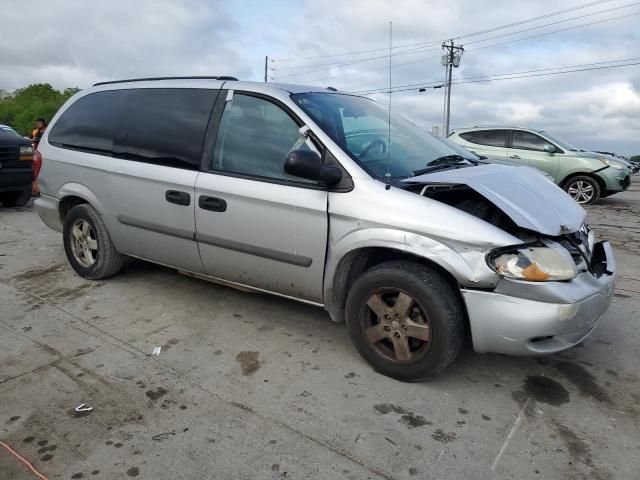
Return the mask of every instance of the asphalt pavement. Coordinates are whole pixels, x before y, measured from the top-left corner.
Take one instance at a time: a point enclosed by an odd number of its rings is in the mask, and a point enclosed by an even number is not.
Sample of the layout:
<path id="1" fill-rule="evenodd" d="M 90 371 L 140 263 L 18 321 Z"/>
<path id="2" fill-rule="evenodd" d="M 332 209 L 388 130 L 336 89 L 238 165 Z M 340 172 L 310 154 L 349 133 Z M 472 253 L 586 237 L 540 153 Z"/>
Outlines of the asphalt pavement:
<path id="1" fill-rule="evenodd" d="M 377 374 L 356 354 L 342 325 L 333 323 L 323 310 L 277 297 L 243 292 L 185 276 L 169 268 L 132 260 L 116 278 L 94 282 L 81 279 L 66 262 L 60 235 L 43 226 L 32 206 L 0 210 L 0 438 L 49 479 L 393 479 L 577 478 L 640 479 L 640 359 L 638 314 L 640 299 L 640 186 L 588 208 L 589 220 L 599 236 L 612 240 L 621 276 L 613 304 L 592 336 L 576 348 L 547 358 L 521 358 L 475 353 L 468 346 L 452 366 L 430 383 L 405 384 Z M 23 480 L 37 477 L 4 448 L 0 448 L 0 479 Z M 94 409 L 76 413 L 75 407 L 84 402 Z"/>

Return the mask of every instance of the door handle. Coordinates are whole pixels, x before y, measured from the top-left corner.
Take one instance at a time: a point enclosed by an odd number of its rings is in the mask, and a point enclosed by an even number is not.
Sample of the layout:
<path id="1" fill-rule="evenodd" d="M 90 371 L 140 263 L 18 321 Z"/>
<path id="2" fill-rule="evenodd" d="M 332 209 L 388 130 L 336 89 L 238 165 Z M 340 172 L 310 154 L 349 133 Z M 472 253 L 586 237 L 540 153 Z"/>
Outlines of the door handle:
<path id="1" fill-rule="evenodd" d="M 201 209 L 217 212 L 225 212 L 227 208 L 227 204 L 225 200 L 216 197 L 200 196 L 198 204 Z"/>
<path id="2" fill-rule="evenodd" d="M 167 190 L 165 194 L 165 198 L 167 202 L 179 205 L 183 205 L 186 206 L 190 205 L 190 194 L 186 192 L 179 191 L 173 190 Z"/>
<path id="3" fill-rule="evenodd" d="M 522 158 L 518 155 L 513 155 L 508 158 L 514 159 L 518 159 Z"/>

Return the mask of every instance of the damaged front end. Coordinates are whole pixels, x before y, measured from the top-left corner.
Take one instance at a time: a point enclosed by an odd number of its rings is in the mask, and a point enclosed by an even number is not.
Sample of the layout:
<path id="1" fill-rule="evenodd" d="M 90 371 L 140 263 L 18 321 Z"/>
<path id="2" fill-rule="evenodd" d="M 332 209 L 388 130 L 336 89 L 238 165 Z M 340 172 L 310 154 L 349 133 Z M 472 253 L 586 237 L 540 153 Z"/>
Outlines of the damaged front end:
<path id="1" fill-rule="evenodd" d="M 607 242 L 595 242 L 594 235 L 585 224 L 586 212 L 572 199 L 538 172 L 530 168 L 493 165 L 480 166 L 440 171 L 406 179 L 408 190 L 460 210 L 495 226 L 517 238 L 522 243 L 496 248 L 486 252 L 485 262 L 498 278 L 494 287 L 481 289 L 462 285 L 461 290 L 466 303 L 475 351 L 513 354 L 547 354 L 563 350 L 578 343 L 591 333 L 610 304 L 616 279 L 615 266 L 611 248 Z"/>
<path id="2" fill-rule="evenodd" d="M 506 278 L 533 281 L 563 281 L 570 280 L 583 271 L 599 276 L 605 271 L 602 247 L 594 243 L 594 235 L 584 223 L 586 215 L 585 211 L 563 191 L 537 171 L 531 168 L 490 165 L 461 169 L 437 172 L 407 179 L 408 190 L 431 199 L 448 205 L 489 223 L 519 239 L 523 243 L 494 250 L 487 254 L 487 263 L 493 271 Z"/>

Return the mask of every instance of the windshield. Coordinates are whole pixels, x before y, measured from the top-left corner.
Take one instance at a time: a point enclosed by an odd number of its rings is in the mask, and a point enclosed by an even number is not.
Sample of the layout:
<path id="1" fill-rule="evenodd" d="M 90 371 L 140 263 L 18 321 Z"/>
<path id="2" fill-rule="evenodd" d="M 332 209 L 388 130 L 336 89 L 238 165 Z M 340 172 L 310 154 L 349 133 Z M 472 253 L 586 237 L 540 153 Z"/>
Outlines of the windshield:
<path id="1" fill-rule="evenodd" d="M 292 94 L 292 98 L 320 127 L 329 136 L 355 161 L 373 177 L 381 179 L 388 176 L 395 178 L 406 178 L 430 165 L 459 164 L 472 164 L 464 159 L 470 158 L 472 154 L 464 157 L 441 140 L 401 117 L 392 116 L 390 134 L 388 110 L 375 102 L 366 98 L 341 94 L 319 93 Z"/>
<path id="2" fill-rule="evenodd" d="M 566 150 L 573 151 L 579 151 L 580 149 L 561 139 L 545 131 L 541 131 L 540 133 L 541 133 L 550 140 L 555 143 L 562 148 Z"/>

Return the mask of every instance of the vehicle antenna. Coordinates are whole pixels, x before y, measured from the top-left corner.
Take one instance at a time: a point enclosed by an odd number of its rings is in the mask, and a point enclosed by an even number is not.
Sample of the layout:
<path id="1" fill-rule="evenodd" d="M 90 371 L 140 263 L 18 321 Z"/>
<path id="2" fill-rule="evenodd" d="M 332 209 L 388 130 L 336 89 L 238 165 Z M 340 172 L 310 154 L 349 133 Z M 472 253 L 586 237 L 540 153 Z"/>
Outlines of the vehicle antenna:
<path id="1" fill-rule="evenodd" d="M 389 23 L 389 89 L 388 94 L 389 94 L 388 117 L 388 129 L 387 156 L 387 161 L 386 184 L 385 189 L 388 190 L 390 189 L 390 180 L 391 176 L 390 167 L 390 158 L 391 136 L 391 118 L 392 78 L 392 71 L 391 67 L 392 55 L 392 20 Z"/>

